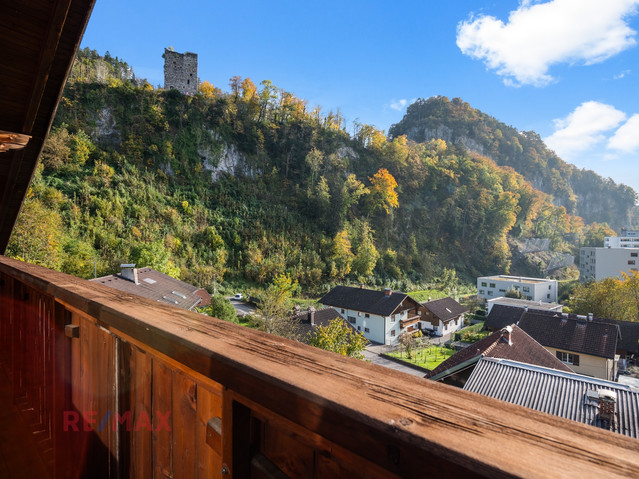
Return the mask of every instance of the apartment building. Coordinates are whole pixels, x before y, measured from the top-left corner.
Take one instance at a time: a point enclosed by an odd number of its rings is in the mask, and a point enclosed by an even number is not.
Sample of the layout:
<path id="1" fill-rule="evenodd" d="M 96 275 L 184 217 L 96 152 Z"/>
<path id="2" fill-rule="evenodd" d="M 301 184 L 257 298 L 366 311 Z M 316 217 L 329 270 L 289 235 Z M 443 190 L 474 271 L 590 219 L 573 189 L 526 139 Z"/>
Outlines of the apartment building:
<path id="1" fill-rule="evenodd" d="M 486 300 L 502 297 L 510 290 L 520 291 L 524 300 L 539 301 L 550 303 L 557 303 L 558 285 L 557 280 L 517 276 L 499 275 L 480 277 L 477 280 L 477 296 Z"/>
<path id="2" fill-rule="evenodd" d="M 639 247 L 634 248 L 628 247 L 582 247 L 580 250 L 580 263 L 579 265 L 581 282 L 594 281 L 610 277 L 620 277 L 624 272 L 629 274 L 633 271 L 637 271 L 639 267 Z"/>

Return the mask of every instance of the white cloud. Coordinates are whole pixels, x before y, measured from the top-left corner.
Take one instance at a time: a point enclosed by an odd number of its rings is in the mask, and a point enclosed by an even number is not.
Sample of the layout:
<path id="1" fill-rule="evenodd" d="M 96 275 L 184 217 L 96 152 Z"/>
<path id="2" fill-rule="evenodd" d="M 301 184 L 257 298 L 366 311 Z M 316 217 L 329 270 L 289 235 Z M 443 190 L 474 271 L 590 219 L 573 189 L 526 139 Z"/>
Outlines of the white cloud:
<path id="1" fill-rule="evenodd" d="M 626 153 L 631 153 L 639 151 L 639 114 L 634 114 L 626 123 L 622 125 L 608 141 L 607 145 L 609 149 L 616 150 Z"/>
<path id="2" fill-rule="evenodd" d="M 612 77 L 616 80 L 621 79 L 630 74 L 631 72 L 631 70 L 625 70 L 614 76 Z"/>
<path id="3" fill-rule="evenodd" d="M 610 105 L 592 101 L 583 103 L 565 118 L 554 120 L 556 131 L 543 141 L 562 158 L 570 158 L 572 154 L 586 150 L 607 139 L 604 133 L 614 129 L 626 119 L 626 114 Z"/>
<path id="4" fill-rule="evenodd" d="M 402 99 L 395 101 L 396 100 L 391 101 L 390 106 L 390 108 L 398 111 L 402 111 L 406 106 L 408 102 L 406 99 Z"/>
<path id="5" fill-rule="evenodd" d="M 552 65 L 560 63 L 582 63 L 587 65 L 600 62 L 636 44 L 635 31 L 628 26 L 626 19 L 635 13 L 639 0 L 554 0 L 544 3 L 535 3 L 530 0 L 522 0 L 518 9 L 511 12 L 506 23 L 492 16 L 482 15 L 459 23 L 457 30 L 457 44 L 463 53 L 476 59 L 483 60 L 488 67 L 504 77 L 504 82 L 508 85 L 528 84 L 542 86 L 554 80 L 548 71 Z"/>

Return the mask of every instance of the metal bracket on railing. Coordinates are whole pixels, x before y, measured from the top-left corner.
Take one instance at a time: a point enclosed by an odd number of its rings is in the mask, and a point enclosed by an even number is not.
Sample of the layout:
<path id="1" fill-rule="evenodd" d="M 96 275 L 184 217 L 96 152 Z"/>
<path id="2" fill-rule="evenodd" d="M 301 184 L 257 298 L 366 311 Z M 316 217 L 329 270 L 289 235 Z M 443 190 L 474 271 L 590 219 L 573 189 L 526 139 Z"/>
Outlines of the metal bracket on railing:
<path id="1" fill-rule="evenodd" d="M 69 338 L 79 338 L 80 329 L 80 325 L 68 324 L 66 325 L 65 326 L 65 336 Z"/>

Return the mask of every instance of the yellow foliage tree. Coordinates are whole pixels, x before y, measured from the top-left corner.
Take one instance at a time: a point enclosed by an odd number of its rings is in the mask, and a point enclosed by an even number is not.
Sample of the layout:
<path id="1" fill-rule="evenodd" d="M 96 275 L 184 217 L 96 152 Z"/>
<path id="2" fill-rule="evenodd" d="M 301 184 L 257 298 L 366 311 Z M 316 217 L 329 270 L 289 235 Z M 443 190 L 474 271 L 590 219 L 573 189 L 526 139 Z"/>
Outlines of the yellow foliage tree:
<path id="1" fill-rule="evenodd" d="M 395 179 L 386 168 L 381 168 L 373 177 L 369 177 L 371 184 L 369 197 L 372 199 L 373 210 L 380 208 L 385 210 L 388 215 L 391 208 L 397 208 L 399 205 L 397 192 L 395 190 L 398 185 Z"/>

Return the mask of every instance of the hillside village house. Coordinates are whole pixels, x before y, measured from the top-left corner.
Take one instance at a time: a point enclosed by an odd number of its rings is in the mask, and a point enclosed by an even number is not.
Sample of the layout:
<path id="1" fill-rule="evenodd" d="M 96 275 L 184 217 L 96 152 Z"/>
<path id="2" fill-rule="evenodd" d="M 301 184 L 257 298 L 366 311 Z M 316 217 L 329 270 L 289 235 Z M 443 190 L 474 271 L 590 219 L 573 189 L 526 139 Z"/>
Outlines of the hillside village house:
<path id="1" fill-rule="evenodd" d="M 341 316 L 370 341 L 382 344 L 392 345 L 397 343 L 401 334 L 419 331 L 419 324 L 421 316 L 421 305 L 407 294 L 387 289 L 385 291 L 365 289 L 360 287 L 337 286 L 319 300 L 320 303 L 335 308 Z"/>
<path id="2" fill-rule="evenodd" d="M 136 268 L 134 264 L 121 264 L 121 273 L 93 279 L 90 281 L 102 284 L 126 293 L 134 294 L 184 309 L 193 310 L 197 307 L 204 307 L 210 305 L 211 297 L 207 291 L 174 278 L 148 267 Z"/>
<path id="3" fill-rule="evenodd" d="M 470 391 L 497 399 L 600 428 L 634 438 L 639 438 L 639 392 L 630 386 L 594 378 L 537 365 L 526 364 L 509 359 L 502 359 L 491 357 L 483 357 L 478 362 L 463 387 L 465 391 Z"/>
<path id="4" fill-rule="evenodd" d="M 492 331 L 498 330 L 508 324 L 514 323 L 518 325 L 559 359 L 570 366 L 576 373 L 608 380 L 616 380 L 618 367 L 625 368 L 626 362 L 619 359 L 639 355 L 639 324 L 602 318 L 595 318 L 592 314 L 584 316 L 542 310 L 524 309 L 505 305 L 495 304 L 485 322 L 485 327 Z"/>
<path id="5" fill-rule="evenodd" d="M 517 325 L 578 374 L 614 381 L 617 373 L 617 364 L 619 357 L 616 353 L 620 332 L 618 325 L 598 322 L 582 317 L 577 317 L 560 314 L 529 310 L 523 314 Z"/>
<path id="6" fill-rule="evenodd" d="M 489 315 L 494 305 L 500 305 L 516 307 L 522 309 L 522 310 L 526 308 L 531 309 L 554 311 L 561 313 L 563 310 L 563 305 L 555 303 L 548 303 L 541 301 L 533 301 L 521 299 L 504 297 L 500 297 L 493 299 L 486 300 L 486 314 Z"/>
<path id="7" fill-rule="evenodd" d="M 0 443 L 2 477 L 248 477 L 252 475 L 315 477 L 539 477 L 558 476 L 635 477 L 639 466 L 636 440 L 621 436 L 612 441 L 609 434 L 582 424 L 548 420 L 547 415 L 435 383 L 419 389 L 417 379 L 292 341 L 143 298 L 131 298 L 108 287 L 0 255 L 0 404 L 3 410 Z M 0 153 L 0 254 L 4 253 L 35 168 L 94 3 L 90 0 L 31 0 L 27 2 L 0 2 L 0 16 L 6 28 L 0 28 L 4 55 L 0 58 Z M 136 416 L 135 423 L 111 425 L 110 418 L 127 417 L 127 412 L 143 412 L 148 428 Z M 76 412 L 81 430 L 64 431 L 64 416 Z M 14 148 L 20 137 L 30 137 L 24 149 Z"/>
<path id="8" fill-rule="evenodd" d="M 450 357 L 424 377 L 462 388 L 481 358 L 488 357 L 514 360 L 524 363 L 569 372 L 574 372 L 570 368 L 515 324 L 511 324 L 465 348 Z"/>
<path id="9" fill-rule="evenodd" d="M 450 334 L 462 328 L 464 323 L 464 314 L 469 311 L 452 298 L 448 297 L 421 303 L 423 307 L 420 324 L 420 329 L 434 332 L 438 336 Z"/>
<path id="10" fill-rule="evenodd" d="M 534 301 L 539 301 L 553 303 L 557 303 L 558 285 L 557 280 L 516 276 L 498 275 L 481 277 L 477 278 L 477 297 L 487 300 L 503 296 L 510 290 L 520 291 L 524 299 Z"/>

